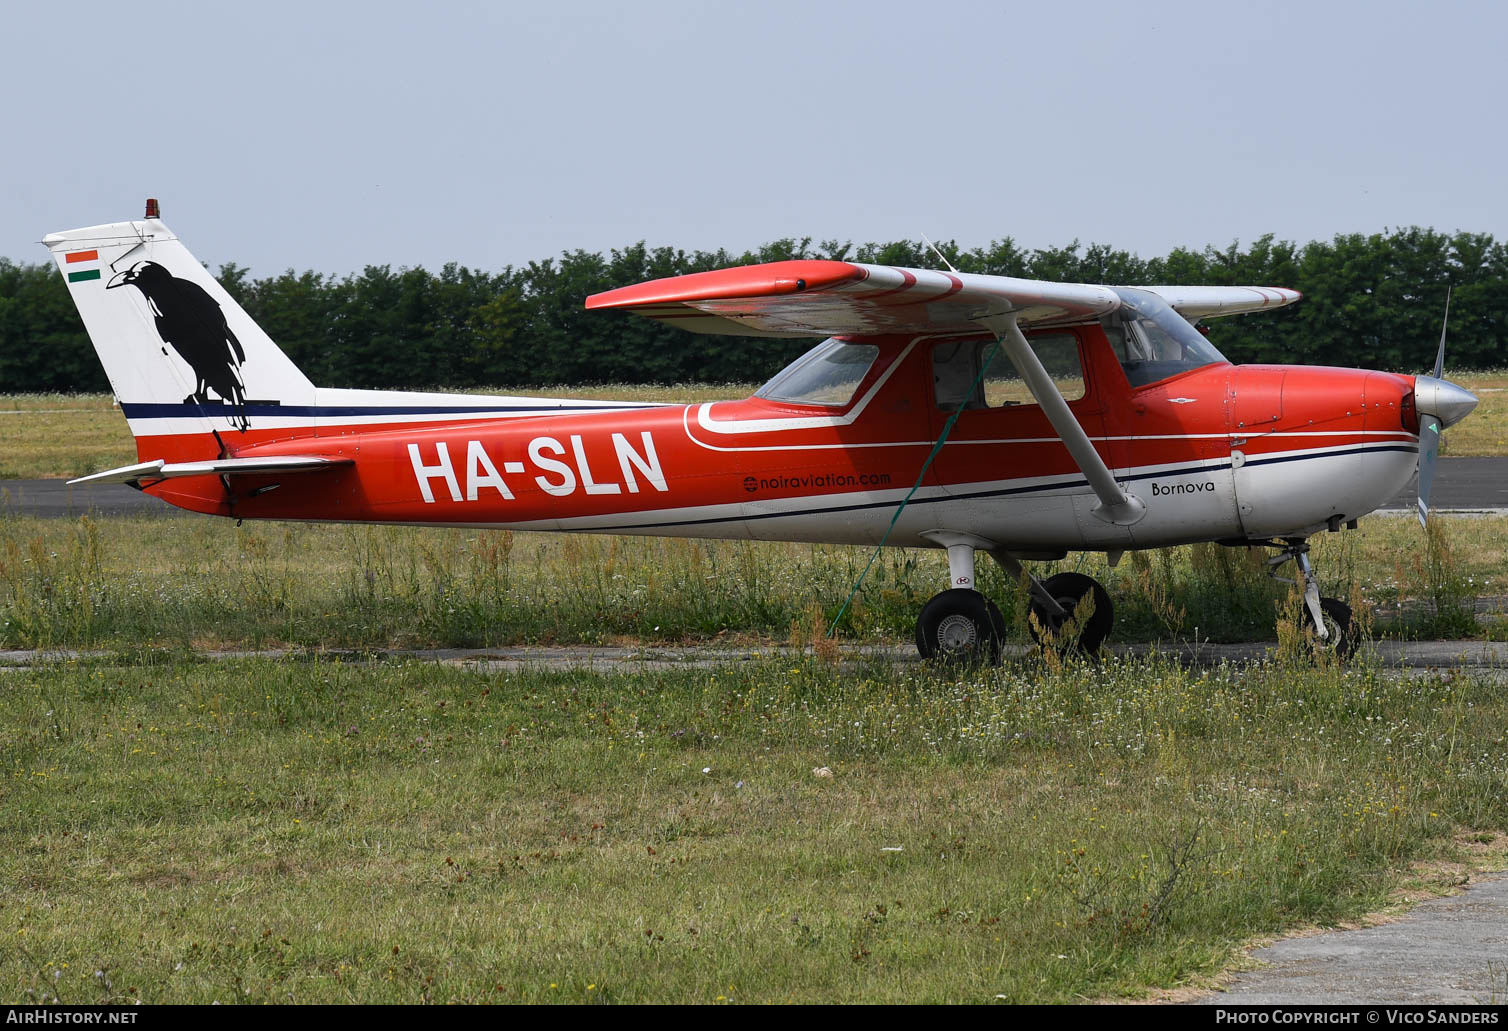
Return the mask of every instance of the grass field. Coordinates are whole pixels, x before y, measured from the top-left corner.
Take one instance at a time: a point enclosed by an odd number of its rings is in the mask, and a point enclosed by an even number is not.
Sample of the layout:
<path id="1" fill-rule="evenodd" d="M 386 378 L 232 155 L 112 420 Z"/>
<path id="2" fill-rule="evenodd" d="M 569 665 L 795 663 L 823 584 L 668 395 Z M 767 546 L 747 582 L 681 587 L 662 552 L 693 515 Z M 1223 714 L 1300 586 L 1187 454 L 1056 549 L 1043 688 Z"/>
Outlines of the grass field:
<path id="1" fill-rule="evenodd" d="M 7 672 L 0 683 L 0 996 L 14 1001 L 109 1002 L 1053 1002 L 1142 996 L 1149 988 L 1187 985 L 1219 970 L 1251 936 L 1356 918 L 1396 896 L 1456 882 L 1473 849 L 1501 849 L 1508 803 L 1503 692 L 1468 675 L 1407 678 L 1372 669 L 1257 667 L 1187 671 L 1153 660 L 1046 669 L 1028 664 L 950 678 L 917 668 L 835 666 L 812 660 L 619 676 L 547 671 L 497 675 L 416 662 L 355 666 L 332 662 L 135 662 L 125 659 Z"/>
<path id="2" fill-rule="evenodd" d="M 1445 432 L 1440 454 L 1452 457 L 1494 457 L 1508 455 L 1508 373 L 1499 370 L 1484 372 L 1447 373 L 1447 377 L 1477 394 L 1480 402 L 1473 413 L 1460 423 Z"/>
<path id="3" fill-rule="evenodd" d="M 108 395 L 0 395 L 0 479 L 17 479 L 79 476 L 136 462 L 136 451 L 123 417 Z M 1455 381 L 1477 393 L 1481 401 L 1474 414 L 1446 433 L 1441 454 L 1455 457 L 1508 455 L 1508 373 L 1494 372 L 1452 374 Z M 671 386 L 612 385 L 568 388 L 500 388 L 494 392 L 591 399 L 658 400 L 677 403 L 748 396 L 758 384 L 711 385 L 684 384 Z"/>

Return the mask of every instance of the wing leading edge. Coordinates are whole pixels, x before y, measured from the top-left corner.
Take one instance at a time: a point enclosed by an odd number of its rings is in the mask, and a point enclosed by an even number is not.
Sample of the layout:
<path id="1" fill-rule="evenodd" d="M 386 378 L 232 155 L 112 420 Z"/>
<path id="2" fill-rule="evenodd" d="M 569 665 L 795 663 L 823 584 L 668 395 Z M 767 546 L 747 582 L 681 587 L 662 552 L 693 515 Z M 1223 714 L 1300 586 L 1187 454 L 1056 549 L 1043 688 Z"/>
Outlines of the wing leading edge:
<path id="1" fill-rule="evenodd" d="M 985 319 L 1013 312 L 1021 325 L 1036 326 L 1086 321 L 1115 310 L 1121 301 L 1110 287 L 820 260 L 804 260 L 745 266 L 652 281 L 593 295 L 585 302 L 589 310 L 626 310 L 695 332 L 775 337 L 858 336 L 895 333 L 978 331 Z M 1149 287 L 1189 321 L 1278 307 L 1300 299 L 1297 291 L 1262 287 Z"/>

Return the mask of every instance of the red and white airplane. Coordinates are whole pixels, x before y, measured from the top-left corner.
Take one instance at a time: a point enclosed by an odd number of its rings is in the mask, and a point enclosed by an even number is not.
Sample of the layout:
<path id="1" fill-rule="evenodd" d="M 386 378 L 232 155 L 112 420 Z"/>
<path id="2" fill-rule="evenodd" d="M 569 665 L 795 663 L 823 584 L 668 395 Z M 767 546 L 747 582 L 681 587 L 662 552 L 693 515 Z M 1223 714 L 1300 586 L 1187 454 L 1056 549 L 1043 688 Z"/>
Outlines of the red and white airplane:
<path id="1" fill-rule="evenodd" d="M 71 482 L 125 482 L 184 509 L 239 519 L 317 520 L 945 548 L 950 584 L 922 609 L 915 634 L 922 656 L 998 657 L 1004 624 L 995 605 L 975 589 L 975 553 L 986 552 L 1019 578 L 1023 562 L 1099 550 L 1114 564 L 1125 551 L 1208 541 L 1273 547 L 1298 563 L 1317 639 L 1348 647 L 1351 615 L 1344 603 L 1320 597 L 1306 538 L 1348 525 L 1387 502 L 1420 471 L 1420 516 L 1425 515 L 1440 430 L 1469 414 L 1477 398 L 1441 377 L 1444 336 L 1433 376 L 1300 366 L 1232 366 L 1195 327 L 1200 320 L 1279 307 L 1299 300 L 1297 291 L 1263 287 L 1104 287 L 830 261 L 791 261 L 697 273 L 588 297 L 589 310 L 632 312 L 700 333 L 827 338 L 744 400 L 678 405 L 316 388 L 187 251 L 149 203 L 146 218 L 46 236 L 137 442 L 140 463 Z M 1112 606 L 1101 584 L 1076 573 L 1027 579 L 1037 622 L 1058 629 L 1089 596 L 1088 617 L 1067 625 L 1073 643 L 1093 651 L 1111 629 Z"/>

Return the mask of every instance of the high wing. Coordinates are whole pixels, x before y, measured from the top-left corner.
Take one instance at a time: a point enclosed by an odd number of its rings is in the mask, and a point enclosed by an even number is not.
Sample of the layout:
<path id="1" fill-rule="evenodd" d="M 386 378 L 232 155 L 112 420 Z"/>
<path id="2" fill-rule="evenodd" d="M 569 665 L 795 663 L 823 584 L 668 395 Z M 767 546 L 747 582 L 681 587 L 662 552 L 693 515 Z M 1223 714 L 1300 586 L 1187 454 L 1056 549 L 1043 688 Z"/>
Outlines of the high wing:
<path id="1" fill-rule="evenodd" d="M 1019 324 L 1036 326 L 1086 321 L 1117 309 L 1121 300 L 1109 286 L 1066 284 L 998 276 L 899 268 L 838 261 L 802 260 L 739 267 L 652 281 L 593 295 L 585 304 L 591 310 L 626 310 L 695 332 L 759 336 L 800 337 L 828 335 L 857 336 L 894 333 L 978 331 L 991 318 L 1013 313 Z M 1236 287 L 1147 287 L 1190 320 L 1277 307 L 1299 299 L 1297 291 L 1274 288 Z"/>
<path id="2" fill-rule="evenodd" d="M 585 304 L 591 310 L 625 310 L 702 333 L 777 336 L 859 336 L 901 333 L 990 332 L 995 335 L 1100 501 L 1093 514 L 1117 525 L 1134 524 L 1145 515 L 1146 504 L 1120 485 L 1033 352 L 1022 331 L 1026 327 L 1089 321 L 1119 309 L 1122 296 L 1108 286 L 1057 283 L 998 276 L 899 268 L 838 261 L 802 260 L 739 267 L 653 281 L 594 295 Z M 1275 288 L 1223 287 L 1147 287 L 1188 321 L 1280 306 L 1299 299 L 1298 292 Z"/>

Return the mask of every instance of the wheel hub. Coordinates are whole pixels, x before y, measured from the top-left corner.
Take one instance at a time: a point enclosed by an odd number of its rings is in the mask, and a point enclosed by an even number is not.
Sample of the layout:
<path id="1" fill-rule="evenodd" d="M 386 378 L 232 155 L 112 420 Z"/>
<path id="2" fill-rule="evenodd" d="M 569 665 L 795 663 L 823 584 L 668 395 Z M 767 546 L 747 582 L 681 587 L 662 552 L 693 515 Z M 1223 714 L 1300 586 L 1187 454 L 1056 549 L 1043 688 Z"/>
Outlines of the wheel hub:
<path id="1" fill-rule="evenodd" d="M 978 631 L 973 621 L 964 615 L 954 614 L 946 617 L 938 624 L 937 635 L 940 651 L 960 651 L 972 649 L 978 641 Z"/>

